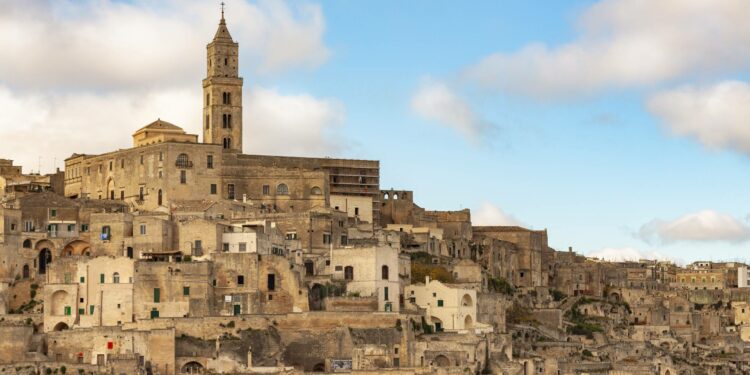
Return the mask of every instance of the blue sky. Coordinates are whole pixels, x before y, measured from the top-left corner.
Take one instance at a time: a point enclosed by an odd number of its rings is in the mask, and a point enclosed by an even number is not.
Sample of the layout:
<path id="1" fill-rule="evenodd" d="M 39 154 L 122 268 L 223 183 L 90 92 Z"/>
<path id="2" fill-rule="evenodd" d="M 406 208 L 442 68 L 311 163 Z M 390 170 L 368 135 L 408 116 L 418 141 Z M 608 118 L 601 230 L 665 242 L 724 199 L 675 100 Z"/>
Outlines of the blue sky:
<path id="1" fill-rule="evenodd" d="M 611 258 L 644 256 L 680 259 L 745 259 L 750 233 L 748 196 L 750 143 L 748 70 L 750 30 L 742 21 L 750 15 L 750 7 L 742 1 L 665 1 L 655 8 L 645 1 L 565 1 L 538 3 L 519 1 L 408 1 L 248 2 L 229 0 L 226 13 L 229 30 L 240 44 L 241 73 L 245 79 L 245 152 L 366 158 L 381 160 L 381 187 L 414 190 L 416 203 L 428 209 L 469 209 L 481 224 L 520 224 L 549 231 L 550 246 Z M 0 6 L 14 21 L 0 26 L 0 32 L 19 35 L 33 21 L 39 30 L 62 30 L 86 56 L 116 55 L 92 60 L 54 46 L 54 37 L 31 57 L 45 73 L 34 74 L 15 58 L 0 58 L 0 109 L 9 114 L 0 123 L 9 155 L 31 170 L 40 155 L 47 170 L 74 151 L 95 153 L 129 145 L 128 135 L 154 117 L 162 117 L 194 132 L 200 132 L 200 81 L 204 72 L 205 46 L 215 31 L 219 5 L 178 0 L 163 2 L 38 2 L 26 9 L 11 2 Z M 56 137 L 76 130 L 79 125 L 94 133 L 31 152 L 22 138 L 10 138 L 11 131 L 19 128 Z M 27 38 L 0 38 L 3 47 L 23 51 L 34 42 L 33 33 Z M 30 119 L 17 114 L 29 106 L 42 107 L 44 115 Z"/>

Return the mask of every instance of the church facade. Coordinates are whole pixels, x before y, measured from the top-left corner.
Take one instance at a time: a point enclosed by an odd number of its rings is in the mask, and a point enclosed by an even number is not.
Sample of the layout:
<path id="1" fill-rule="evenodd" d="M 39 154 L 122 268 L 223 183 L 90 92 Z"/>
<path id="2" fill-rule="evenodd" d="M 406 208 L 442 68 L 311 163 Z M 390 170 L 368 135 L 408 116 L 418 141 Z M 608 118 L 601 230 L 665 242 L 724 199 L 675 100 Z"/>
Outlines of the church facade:
<path id="1" fill-rule="evenodd" d="M 223 16 L 214 37 L 207 47 L 207 77 L 202 81 L 203 93 L 202 143 L 196 135 L 187 133 L 178 126 L 159 119 L 133 133 L 133 147 L 98 155 L 74 154 L 65 161 L 65 197 L 124 201 L 137 210 L 168 212 L 173 206 L 192 201 L 237 201 L 266 212 L 300 212 L 319 207 L 333 207 L 365 221 L 378 222 L 380 208 L 379 161 L 254 155 L 243 154 L 243 115 L 242 98 L 243 80 L 239 75 L 239 44 L 232 39 Z"/>

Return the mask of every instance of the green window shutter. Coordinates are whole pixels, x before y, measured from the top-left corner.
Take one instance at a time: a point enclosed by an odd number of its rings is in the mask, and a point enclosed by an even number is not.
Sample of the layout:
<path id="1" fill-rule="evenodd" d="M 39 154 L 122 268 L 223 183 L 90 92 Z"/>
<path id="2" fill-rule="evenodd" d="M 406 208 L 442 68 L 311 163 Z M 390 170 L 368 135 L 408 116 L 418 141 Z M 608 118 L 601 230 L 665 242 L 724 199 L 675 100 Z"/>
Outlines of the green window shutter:
<path id="1" fill-rule="evenodd" d="M 81 276 L 80 279 L 80 283 L 85 283 L 85 277 Z"/>
<path id="2" fill-rule="evenodd" d="M 66 316 L 70 316 L 72 314 L 72 310 L 70 306 L 65 306 L 64 309 L 64 313 Z"/>
<path id="3" fill-rule="evenodd" d="M 94 305 L 90 305 L 89 310 L 89 314 L 91 315 L 95 314 L 94 313 L 95 306 Z"/>
<path id="4" fill-rule="evenodd" d="M 102 285 L 105 281 L 105 274 L 100 274 L 100 283 L 102 283 Z"/>
<path id="5" fill-rule="evenodd" d="M 443 300 L 438 300 L 437 302 L 437 306 L 439 307 L 443 307 Z"/>
<path id="6" fill-rule="evenodd" d="M 159 303 L 160 301 L 160 289 L 158 288 L 154 288 L 154 303 Z"/>
<path id="7" fill-rule="evenodd" d="M 79 308 L 78 313 L 80 315 L 84 315 L 85 313 L 85 308 Z"/>
<path id="8" fill-rule="evenodd" d="M 183 295 L 185 296 L 189 296 L 190 294 L 190 287 L 186 286 L 184 287 L 183 288 Z"/>

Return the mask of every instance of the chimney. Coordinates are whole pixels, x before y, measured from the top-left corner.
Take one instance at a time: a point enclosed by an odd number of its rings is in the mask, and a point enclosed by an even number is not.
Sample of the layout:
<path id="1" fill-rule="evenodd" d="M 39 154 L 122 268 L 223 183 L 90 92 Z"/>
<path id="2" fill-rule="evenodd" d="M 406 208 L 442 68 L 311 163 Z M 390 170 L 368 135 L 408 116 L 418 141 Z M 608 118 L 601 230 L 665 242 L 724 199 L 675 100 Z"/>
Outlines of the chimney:
<path id="1" fill-rule="evenodd" d="M 573 251 L 572 245 L 571 247 L 570 245 L 568 251 L 572 253 Z"/>

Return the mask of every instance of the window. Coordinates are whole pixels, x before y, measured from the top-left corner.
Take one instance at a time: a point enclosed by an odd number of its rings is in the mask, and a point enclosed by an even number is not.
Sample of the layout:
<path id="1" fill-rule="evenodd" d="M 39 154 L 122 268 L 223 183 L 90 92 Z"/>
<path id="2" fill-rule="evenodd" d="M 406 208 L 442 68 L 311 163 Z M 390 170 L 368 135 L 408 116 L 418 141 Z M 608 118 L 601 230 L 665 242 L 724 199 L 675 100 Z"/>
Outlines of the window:
<path id="1" fill-rule="evenodd" d="M 227 187 L 227 195 L 228 199 L 235 199 L 235 185 L 233 184 L 228 184 Z"/>
<path id="2" fill-rule="evenodd" d="M 55 209 L 51 209 L 50 212 L 50 217 L 54 217 L 53 218 L 57 216 L 57 210 Z"/>
<path id="3" fill-rule="evenodd" d="M 239 251 L 242 252 L 246 252 L 247 250 L 247 244 L 243 242 L 240 242 L 239 245 Z"/>
<path id="4" fill-rule="evenodd" d="M 214 195 L 217 194 L 217 185 L 215 184 L 210 184 L 210 194 Z"/>
<path id="5" fill-rule="evenodd" d="M 160 152 L 159 155 L 159 161 L 163 161 L 163 152 Z"/>
<path id="6" fill-rule="evenodd" d="M 195 240 L 194 243 L 194 249 L 196 253 L 200 252 L 202 249 L 202 240 Z M 194 254 L 197 255 L 199 254 Z"/>
<path id="7" fill-rule="evenodd" d="M 120 162 L 121 166 L 121 169 L 124 169 L 125 165 L 125 160 L 123 159 L 121 159 L 121 164 Z"/>
<path id="8" fill-rule="evenodd" d="M 231 129 L 232 127 L 232 115 L 230 114 L 223 114 L 222 117 L 222 127 L 226 129 Z"/>
<path id="9" fill-rule="evenodd" d="M 113 161 L 110 161 L 109 164 L 109 171 L 112 171 L 113 169 Z"/>
<path id="10" fill-rule="evenodd" d="M 85 283 L 85 277 L 83 276 L 81 276 L 79 280 L 80 280 L 80 283 Z"/>
<path id="11" fill-rule="evenodd" d="M 289 240 L 296 240 L 298 237 L 296 232 L 287 232 L 286 235 L 286 239 Z"/>
<path id="12" fill-rule="evenodd" d="M 160 301 L 160 288 L 154 288 L 153 291 L 154 303 L 159 303 Z"/>
<path id="13" fill-rule="evenodd" d="M 185 170 L 181 170 L 180 173 L 180 183 L 182 184 L 186 184 L 187 182 L 186 172 Z"/>
<path id="14" fill-rule="evenodd" d="M 267 277 L 267 288 L 270 292 L 271 291 L 275 290 L 275 275 L 273 274 L 268 274 Z"/>
<path id="15" fill-rule="evenodd" d="M 140 164 L 143 165 L 144 163 L 144 155 L 140 155 Z"/>
<path id="16" fill-rule="evenodd" d="M 140 224 L 140 234 L 142 235 L 146 235 L 146 225 L 144 224 Z"/>
<path id="17" fill-rule="evenodd" d="M 118 272 L 115 272 L 113 275 L 113 283 L 118 284 L 120 281 L 120 276 Z"/>
<path id="18" fill-rule="evenodd" d="M 183 295 L 185 296 L 189 296 L 190 294 L 190 287 L 188 286 L 184 286 L 183 289 Z"/>
<path id="19" fill-rule="evenodd" d="M 387 265 L 383 265 L 381 268 L 381 279 L 384 280 L 388 280 L 389 278 L 389 268 Z"/>
<path id="20" fill-rule="evenodd" d="M 348 243 L 348 239 L 347 235 L 341 235 L 340 240 L 340 245 L 342 246 L 346 246 Z"/>
<path id="21" fill-rule="evenodd" d="M 144 187 L 142 186 L 140 187 L 139 188 L 139 200 L 142 201 L 144 200 Z"/>
<path id="22" fill-rule="evenodd" d="M 223 92 L 222 95 L 222 103 L 227 105 L 231 104 L 231 93 L 229 92 Z M 225 66 L 227 62 L 227 61 L 226 57 L 225 60 Z"/>
<path id="23" fill-rule="evenodd" d="M 437 306 L 439 307 L 443 307 L 444 305 L 444 301 L 441 299 L 440 298 L 437 302 Z"/>
<path id="24" fill-rule="evenodd" d="M 351 266 L 346 266 L 344 269 L 344 276 L 345 280 L 353 280 L 353 267 Z"/>
<path id="25" fill-rule="evenodd" d="M 224 138 L 223 141 L 223 148 L 226 149 L 230 149 L 231 147 L 231 138 Z"/>
<path id="26" fill-rule="evenodd" d="M 222 249 L 224 252 L 228 252 L 229 250 L 229 243 L 223 243 L 222 245 Z"/>
<path id="27" fill-rule="evenodd" d="M 384 301 L 388 301 L 389 299 L 389 289 L 388 287 L 384 287 Z"/>
<path id="28" fill-rule="evenodd" d="M 331 244 L 331 234 L 329 233 L 324 233 L 323 236 L 323 244 Z"/>
<path id="29" fill-rule="evenodd" d="M 244 276 L 242 275 L 238 275 L 237 278 L 237 284 L 240 285 L 244 285 Z"/>
<path id="30" fill-rule="evenodd" d="M 122 189 L 120 192 L 120 200 L 124 200 L 125 194 L 125 193 Z"/>
<path id="31" fill-rule="evenodd" d="M 100 274 L 100 284 L 103 284 L 105 281 L 105 274 L 101 273 L 103 274 Z"/>
<path id="32" fill-rule="evenodd" d="M 75 230 L 75 224 L 68 224 L 67 228 L 68 232 L 74 232 Z"/>
<path id="33" fill-rule="evenodd" d="M 359 207 L 355 207 L 354 210 L 354 214 L 355 216 L 359 216 Z"/>
<path id="34" fill-rule="evenodd" d="M 206 129 L 210 129 L 210 120 L 209 115 L 206 115 L 205 120 L 205 125 Z"/>
<path id="35" fill-rule="evenodd" d="M 158 190 L 157 199 L 157 203 L 160 207 L 162 205 L 163 197 L 162 190 L 160 189 Z M 161 174 L 161 171 L 160 172 Z"/>
<path id="36" fill-rule="evenodd" d="M 209 169 L 213 169 L 213 155 L 207 155 L 207 168 Z"/>
<path id="37" fill-rule="evenodd" d="M 92 315 L 93 315 L 95 310 L 95 306 L 94 305 L 90 305 L 89 308 L 89 314 Z"/>
<path id="38" fill-rule="evenodd" d="M 263 195 L 270 195 L 270 186 L 268 185 L 263 185 L 262 189 Z"/>
<path id="39" fill-rule="evenodd" d="M 72 308 L 69 306 L 65 306 L 64 309 L 64 313 L 66 316 L 70 316 L 72 313 Z"/>
<path id="40" fill-rule="evenodd" d="M 287 195 L 289 194 L 289 190 L 287 185 L 283 183 L 277 186 L 276 193 L 279 194 L 283 195 Z"/>
<path id="41" fill-rule="evenodd" d="M 311 189 L 311 195 L 322 195 L 322 191 L 320 187 L 319 187 L 316 186 Z"/>

